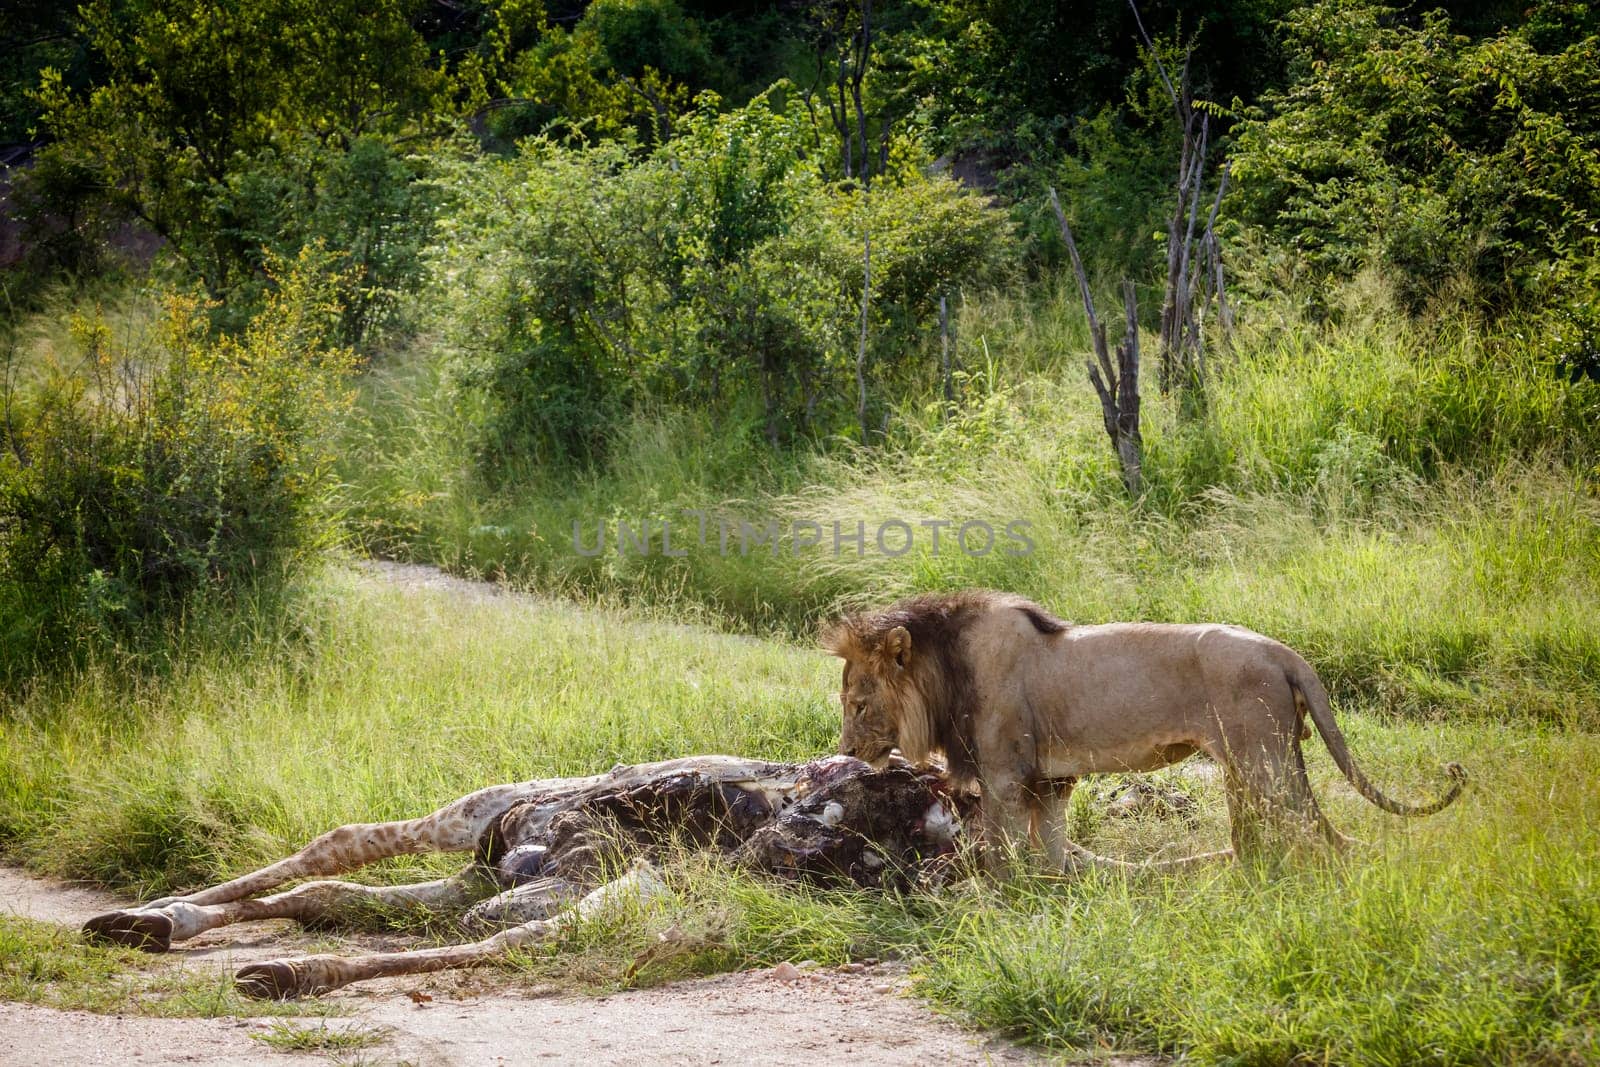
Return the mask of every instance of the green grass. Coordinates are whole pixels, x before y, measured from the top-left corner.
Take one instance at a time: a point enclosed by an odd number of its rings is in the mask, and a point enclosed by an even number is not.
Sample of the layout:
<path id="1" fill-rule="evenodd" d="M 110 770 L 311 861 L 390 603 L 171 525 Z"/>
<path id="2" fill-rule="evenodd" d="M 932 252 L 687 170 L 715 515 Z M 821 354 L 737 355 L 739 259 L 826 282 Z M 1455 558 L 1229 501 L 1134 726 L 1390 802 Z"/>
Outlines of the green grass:
<path id="1" fill-rule="evenodd" d="M 1581 1063 L 1600 1055 L 1600 910 L 1596 894 L 1600 852 L 1592 783 L 1600 765 L 1600 746 L 1594 739 L 1487 727 L 1440 730 L 1441 742 L 1474 754 L 1479 783 L 1457 812 L 1402 830 L 1342 809 L 1335 818 L 1376 840 L 1372 850 L 1328 869 L 1290 869 L 1266 876 L 1227 867 L 1202 875 L 1139 881 L 1100 878 L 1063 892 L 1047 886 L 1022 888 L 1011 901 L 970 911 L 925 965 L 923 992 L 960 1006 L 986 1025 L 1069 1047 L 1109 1047 L 1183 1055 L 1205 1063 Z M 1387 748 L 1375 731 L 1363 730 L 1360 753 Z"/>
<path id="2" fill-rule="evenodd" d="M 251 1038 L 261 1042 L 276 1051 L 288 1053 L 303 1052 L 341 1053 L 370 1048 L 384 1041 L 386 1035 L 383 1029 L 366 1027 L 329 1027 L 325 1022 L 315 1027 L 307 1027 L 285 1022 L 273 1023 L 267 1031 L 250 1034 Z"/>
<path id="3" fill-rule="evenodd" d="M 1146 496 L 1125 499 L 1080 367 L 1082 324 L 1070 290 L 972 300 L 960 317 L 970 384 L 965 413 L 948 423 L 914 397 L 898 407 L 887 442 L 867 451 L 834 440 L 772 454 L 751 421 L 689 412 L 639 412 L 601 462 L 586 470 L 511 470 L 491 485 L 477 473 L 474 422 L 424 341 L 368 373 L 341 459 L 348 527 L 364 546 L 586 602 L 475 599 L 402 591 L 335 567 L 276 597 L 201 605 L 136 650 L 98 645 L 73 672 L 37 676 L 0 700 L 0 852 L 39 869 L 151 895 L 227 877 L 279 857 L 337 823 L 416 815 L 482 785 L 704 751 L 804 759 L 837 743 L 836 669 L 810 639 L 828 613 L 917 591 L 984 584 L 1029 594 L 1071 619 L 1221 620 L 1250 626 L 1301 649 L 1329 683 L 1359 762 L 1386 790 L 1419 796 L 1439 786 L 1438 764 L 1459 758 L 1475 776 L 1463 801 L 1436 817 L 1402 825 L 1354 796 L 1313 741 L 1310 773 L 1336 824 L 1371 843 L 1344 861 L 1157 877 L 1023 881 L 906 898 L 779 887 L 690 856 L 671 866 L 666 901 L 598 918 L 509 964 L 528 979 L 614 988 L 779 961 L 909 957 L 924 995 L 974 1022 L 1059 1048 L 1167 1054 L 1200 1063 L 1585 1063 L 1600 1060 L 1600 806 L 1592 784 L 1600 778 L 1600 388 L 1557 383 L 1510 326 L 1409 325 L 1347 293 L 1331 328 L 1261 307 L 1216 376 L 1206 417 L 1192 422 L 1146 390 Z M 1027 520 L 1032 555 L 771 553 L 583 557 L 571 550 L 571 524 L 679 518 L 686 507 L 753 521 Z M 1085 784 L 1072 811 L 1073 836 L 1100 851 L 1137 858 L 1215 848 L 1228 837 L 1219 789 L 1178 769 L 1166 778 L 1200 799 L 1199 824 L 1106 817 L 1103 779 Z M 100 998 L 136 960 L 69 950 L 70 940 L 16 955 L 62 969 L 51 996 Z M 462 862 L 456 857 L 389 862 L 370 878 L 430 877 Z"/>
<path id="4" fill-rule="evenodd" d="M 837 743 L 829 694 L 835 672 L 821 652 L 574 609 L 558 603 L 531 609 L 494 600 L 470 603 L 385 589 L 341 572 L 318 583 L 288 618 L 252 641 L 195 641 L 163 672 L 130 680 L 118 661 L 94 664 L 68 679 L 42 680 L 0 719 L 0 837 L 8 850 L 47 870 L 155 893 L 279 856 L 333 824 L 422 813 L 483 784 L 565 774 L 696 752 L 752 752 L 775 758 L 804 758 Z"/>
<path id="5" fill-rule="evenodd" d="M 1359 761 L 1384 788 L 1411 797 L 1436 789 L 1442 760 L 1463 759 L 1475 776 L 1466 797 L 1442 815 L 1403 824 L 1354 796 L 1315 741 L 1308 749 L 1314 783 L 1336 824 L 1370 843 L 1346 861 L 1253 872 L 1224 867 L 1171 877 L 1028 880 L 1004 888 L 964 885 L 929 898 L 796 889 L 738 875 L 700 857 L 674 864 L 666 901 L 600 918 L 509 964 L 532 980 L 618 988 L 787 959 L 831 964 L 870 956 L 911 958 L 920 992 L 959 1015 L 1030 1041 L 1090 1051 L 1108 1047 L 1186 1056 L 1199 1063 L 1584 1063 L 1600 1054 L 1595 1007 L 1600 996 L 1600 808 L 1591 785 L 1600 775 L 1600 738 L 1565 726 L 1481 716 L 1442 724 L 1342 707 L 1340 713 Z M 137 681 L 107 665 L 36 686 L 0 720 L 0 816 L 5 852 L 38 868 L 148 892 L 222 878 L 278 857 L 335 823 L 415 814 L 488 782 L 604 768 L 617 761 L 717 750 L 796 759 L 830 748 L 835 740 L 834 665 L 812 649 L 555 603 L 402 591 L 335 569 L 310 585 L 294 612 L 246 642 L 194 639 L 166 672 Z M 1096 797 L 1110 780 L 1092 780 L 1075 803 L 1073 833 L 1096 850 L 1132 857 L 1181 854 L 1226 840 L 1221 789 L 1179 768 L 1163 774 L 1200 800 L 1199 823 L 1105 818 Z M 54 986 L 96 988 L 139 961 L 92 951 L 90 972 L 63 971 Z M 368 876 L 396 879 L 452 868 L 459 859 L 391 864 Z"/>

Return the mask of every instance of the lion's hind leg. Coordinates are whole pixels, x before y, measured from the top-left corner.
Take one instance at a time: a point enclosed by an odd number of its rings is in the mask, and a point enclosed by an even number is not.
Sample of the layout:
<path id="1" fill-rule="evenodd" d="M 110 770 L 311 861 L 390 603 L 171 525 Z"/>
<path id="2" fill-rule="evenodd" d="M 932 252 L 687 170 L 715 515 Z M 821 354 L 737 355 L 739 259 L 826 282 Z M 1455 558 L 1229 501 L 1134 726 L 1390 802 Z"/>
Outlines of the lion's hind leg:
<path id="1" fill-rule="evenodd" d="M 1326 819 L 1312 791 L 1296 729 L 1291 732 L 1244 738 L 1235 736 L 1232 742 L 1211 753 L 1225 768 L 1224 778 L 1234 852 L 1241 859 L 1264 856 L 1270 834 L 1281 834 L 1298 843 L 1318 838 L 1339 849 L 1351 842 Z"/>
<path id="2" fill-rule="evenodd" d="M 1231 762 L 1223 761 L 1224 769 L 1224 787 L 1230 823 L 1230 835 L 1235 856 L 1242 860 L 1258 859 L 1264 851 L 1266 811 L 1262 796 L 1247 784 Z"/>
<path id="3" fill-rule="evenodd" d="M 1339 831 L 1325 816 L 1310 786 L 1302 745 L 1303 735 L 1294 740 L 1292 747 L 1293 764 L 1291 773 L 1297 783 L 1296 788 L 1303 797 L 1304 817 L 1308 819 L 1312 828 L 1334 849 L 1341 852 L 1361 844 L 1358 840 Z"/>

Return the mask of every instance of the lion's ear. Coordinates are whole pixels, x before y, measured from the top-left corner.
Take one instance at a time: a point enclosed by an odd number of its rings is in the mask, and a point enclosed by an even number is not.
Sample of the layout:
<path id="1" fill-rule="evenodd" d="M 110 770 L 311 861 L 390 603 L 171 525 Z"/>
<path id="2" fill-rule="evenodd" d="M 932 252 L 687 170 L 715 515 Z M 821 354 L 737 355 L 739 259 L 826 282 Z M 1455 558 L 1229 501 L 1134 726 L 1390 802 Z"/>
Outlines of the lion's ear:
<path id="1" fill-rule="evenodd" d="M 885 656 L 891 658 L 900 668 L 908 667 L 912 646 L 911 636 L 905 626 L 896 626 L 884 637 L 883 648 Z"/>

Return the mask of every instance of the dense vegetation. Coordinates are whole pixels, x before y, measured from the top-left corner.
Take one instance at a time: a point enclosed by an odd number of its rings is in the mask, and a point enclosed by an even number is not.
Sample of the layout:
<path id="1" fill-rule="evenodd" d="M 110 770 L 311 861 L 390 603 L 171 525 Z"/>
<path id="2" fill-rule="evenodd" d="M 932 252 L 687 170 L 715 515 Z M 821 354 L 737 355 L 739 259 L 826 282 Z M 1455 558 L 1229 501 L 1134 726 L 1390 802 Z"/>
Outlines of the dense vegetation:
<path id="1" fill-rule="evenodd" d="M 983 890 L 940 904 L 790 894 L 686 863 L 674 922 L 708 931 L 699 948 L 629 981 L 779 958 L 914 952 L 929 994 L 1034 1041 L 1186 1054 L 1204 1062 L 1573 1062 L 1596 1056 L 1593 772 L 1600 691 L 1600 15 L 1581 2 L 1460 0 L 1433 11 L 1373 3 L 938 0 L 769 6 L 677 0 L 91 3 L 13 6 L 0 19 L 6 154 L 0 410 L 0 852 L 58 872 L 151 891 L 239 871 L 333 822 L 410 812 L 488 781 L 704 749 L 799 757 L 830 747 L 832 677 L 804 646 L 826 613 L 918 590 L 985 584 L 1032 595 L 1073 619 L 1224 619 L 1274 634 L 1307 653 L 1353 718 L 1358 750 L 1404 781 L 1445 756 L 1468 758 L 1485 786 L 1458 811 L 1334 870 Z M 1052 189 L 1114 343 L 1125 281 L 1144 348 L 1141 486 L 1127 493 L 1084 367 L 1092 342 Z M 361 553 L 426 561 L 626 613 L 461 605 L 376 591 L 336 561 Z M 1206 270 L 1188 373 L 1159 378 L 1175 261 Z M 536 966 L 606 967 L 649 931 L 599 924 Z M 1185 846 L 1178 834 L 1102 827 L 1091 796 L 1074 814 L 1078 830 L 1132 854 Z M 758 644 L 648 623 L 650 617 L 757 633 Z M 1374 818 L 1336 797 L 1341 822 Z"/>

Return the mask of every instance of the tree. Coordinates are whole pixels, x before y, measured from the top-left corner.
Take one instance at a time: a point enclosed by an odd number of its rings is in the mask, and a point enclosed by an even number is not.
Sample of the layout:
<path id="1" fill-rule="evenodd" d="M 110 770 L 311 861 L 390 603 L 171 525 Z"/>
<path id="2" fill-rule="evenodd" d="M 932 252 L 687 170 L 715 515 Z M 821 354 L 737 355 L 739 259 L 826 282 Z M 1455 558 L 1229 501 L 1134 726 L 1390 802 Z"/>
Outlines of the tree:
<path id="1" fill-rule="evenodd" d="M 87 90 L 71 85 L 59 69 L 46 68 L 37 95 L 51 158 L 89 174 L 109 201 L 152 228 L 213 298 L 223 301 L 263 284 L 262 231 L 292 234 L 306 210 L 291 195 L 315 193 L 354 145 L 387 144 L 431 129 L 454 84 L 411 23 L 419 0 L 249 0 L 240 4 L 209 0 L 180 5 L 92 0 L 80 10 L 79 32 L 105 73 Z M 281 206 L 278 219 L 262 218 L 252 200 L 269 177 Z"/>
<path id="2" fill-rule="evenodd" d="M 1142 440 L 1139 380 L 1139 329 L 1135 291 L 1131 281 L 1123 281 L 1125 321 L 1123 341 L 1117 346 L 1115 362 L 1110 356 L 1105 327 L 1096 314 L 1088 280 L 1071 229 L 1054 190 L 1049 189 L 1049 198 L 1069 254 L 1088 322 L 1093 355 L 1084 365 L 1101 404 L 1104 426 L 1113 449 L 1118 458 L 1125 487 L 1131 496 L 1137 497 L 1142 491 Z"/>
<path id="3" fill-rule="evenodd" d="M 501 134 L 533 134 L 554 126 L 591 138 L 616 137 L 631 131 L 645 145 L 659 145 L 673 138 L 677 118 L 689 109 L 692 96 L 711 82 L 715 67 L 701 22 L 687 15 L 675 0 L 594 0 L 571 31 L 547 23 L 539 43 L 515 59 L 507 85 L 513 96 L 502 103 L 507 110 L 498 123 Z"/>
<path id="4" fill-rule="evenodd" d="M 57 69 L 66 83 L 80 88 L 93 76 L 91 57 L 74 31 L 74 6 L 52 0 L 12 0 L 0 8 L 0 144 L 9 149 L 33 140 L 39 116 L 38 106 L 31 93 L 38 88 L 40 71 L 48 66 Z M 10 166 L 17 158 L 9 152 L 0 157 L 0 165 Z"/>
<path id="5" fill-rule="evenodd" d="M 1181 137 L 1178 165 L 1171 211 L 1167 219 L 1166 268 L 1160 324 L 1159 386 L 1163 395 L 1178 389 L 1185 399 L 1184 410 L 1194 410 L 1203 399 L 1205 381 L 1203 325 L 1206 311 L 1213 300 L 1225 329 L 1229 318 L 1216 222 L 1228 181 L 1228 167 L 1223 167 L 1204 229 L 1196 233 L 1211 142 L 1210 114 L 1193 96 L 1190 75 L 1192 48 L 1184 51 L 1177 81 L 1172 81 L 1158 48 L 1146 32 L 1134 1 L 1129 0 L 1149 59 L 1170 102 Z"/>
<path id="6" fill-rule="evenodd" d="M 1126 0 L 927 0 L 925 19 L 894 50 L 906 57 L 910 120 L 928 131 L 938 152 L 966 147 L 987 149 L 1001 163 L 1047 164 L 1076 143 L 1079 124 L 1119 97 L 1142 63 L 1138 26 Z M 1251 98 L 1282 81 L 1282 63 L 1273 24 L 1297 5 L 1294 0 L 1154 0 L 1140 6 L 1151 23 L 1192 28 L 1196 46 L 1196 82 L 1216 99 Z"/>

